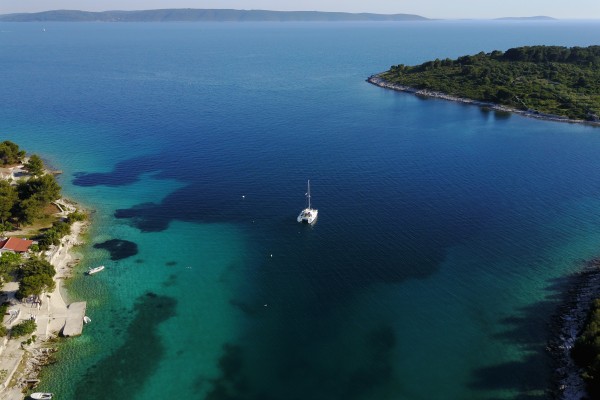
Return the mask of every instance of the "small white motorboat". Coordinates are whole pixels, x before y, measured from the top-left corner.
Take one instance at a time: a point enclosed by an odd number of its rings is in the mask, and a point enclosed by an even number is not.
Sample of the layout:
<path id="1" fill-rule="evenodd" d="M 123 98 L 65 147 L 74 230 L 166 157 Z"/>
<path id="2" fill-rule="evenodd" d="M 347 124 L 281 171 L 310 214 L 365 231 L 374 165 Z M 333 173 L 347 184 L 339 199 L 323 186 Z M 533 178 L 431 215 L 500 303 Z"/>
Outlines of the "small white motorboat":
<path id="1" fill-rule="evenodd" d="M 87 272 L 87 275 L 91 275 L 101 271 L 104 270 L 105 267 L 102 265 L 94 268 L 90 268 Z"/>
<path id="2" fill-rule="evenodd" d="M 36 392 L 37 393 L 33 393 L 30 395 L 31 399 L 40 400 L 48 400 L 52 399 L 53 395 L 52 393 Z"/>
<path id="3" fill-rule="evenodd" d="M 90 322 L 91 322 L 91 318 L 87 316 L 84 316 L 83 321 L 86 324 Z"/>

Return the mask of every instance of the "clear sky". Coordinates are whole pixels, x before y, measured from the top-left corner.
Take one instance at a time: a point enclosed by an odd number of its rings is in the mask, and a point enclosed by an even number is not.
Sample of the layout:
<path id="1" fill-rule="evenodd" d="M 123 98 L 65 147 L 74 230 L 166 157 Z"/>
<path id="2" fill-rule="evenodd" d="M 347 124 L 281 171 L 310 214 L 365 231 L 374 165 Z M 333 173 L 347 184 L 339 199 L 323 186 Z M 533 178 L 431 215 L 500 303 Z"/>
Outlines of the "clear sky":
<path id="1" fill-rule="evenodd" d="M 600 1 L 596 0 L 194 0 L 0 0 L 0 14 L 23 12 L 32 12 L 61 9 L 71 9 L 92 11 L 156 9 L 163 8 L 223 8 L 246 9 L 281 10 L 287 11 L 294 10 L 342 11 L 348 12 L 397 13 L 417 14 L 429 18 L 479 18 L 516 17 L 544 15 L 564 19 L 600 19 Z"/>

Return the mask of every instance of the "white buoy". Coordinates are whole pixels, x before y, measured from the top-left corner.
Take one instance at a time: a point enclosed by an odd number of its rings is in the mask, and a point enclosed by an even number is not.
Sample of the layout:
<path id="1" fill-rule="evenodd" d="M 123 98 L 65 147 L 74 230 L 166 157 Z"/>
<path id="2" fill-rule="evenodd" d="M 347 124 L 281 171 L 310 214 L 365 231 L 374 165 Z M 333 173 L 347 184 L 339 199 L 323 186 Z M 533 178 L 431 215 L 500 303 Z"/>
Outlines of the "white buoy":
<path id="1" fill-rule="evenodd" d="M 242 195 L 242 198 L 245 199 L 245 195 Z"/>

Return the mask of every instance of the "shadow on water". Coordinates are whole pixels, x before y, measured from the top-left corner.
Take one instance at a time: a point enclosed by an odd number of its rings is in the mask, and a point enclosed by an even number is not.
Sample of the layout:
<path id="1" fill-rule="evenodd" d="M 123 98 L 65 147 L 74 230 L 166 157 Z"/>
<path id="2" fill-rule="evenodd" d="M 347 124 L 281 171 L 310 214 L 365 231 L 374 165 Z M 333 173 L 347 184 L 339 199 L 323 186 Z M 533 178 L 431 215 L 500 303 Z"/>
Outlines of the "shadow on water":
<path id="1" fill-rule="evenodd" d="M 141 390 L 160 363 L 165 351 L 161 339 L 157 333 L 157 328 L 161 323 L 175 315 L 177 301 L 172 298 L 152 293 L 148 293 L 138 299 L 134 307 L 134 316 L 125 334 L 125 342 L 109 356 L 101 360 L 86 372 L 75 388 L 75 399 L 123 399 L 134 398 Z"/>
<path id="2" fill-rule="evenodd" d="M 519 310 L 516 316 L 505 318 L 500 322 L 506 327 L 506 331 L 496 335 L 494 339 L 519 346 L 524 355 L 522 359 L 482 368 L 476 371 L 471 386 L 476 389 L 486 391 L 507 391 L 518 394 L 510 399 L 521 400 L 531 400 L 552 399 L 553 360 L 546 348 L 552 333 L 552 326 L 550 322 L 565 298 L 565 293 L 573 285 L 573 277 L 569 276 L 551 280 L 545 290 L 547 294 L 543 300 Z"/>
<path id="3" fill-rule="evenodd" d="M 359 327 L 352 326 L 353 301 L 373 284 L 397 283 L 413 279 L 424 279 L 436 273 L 445 257 L 445 249 L 468 238 L 479 229 L 489 210 L 478 205 L 487 203 L 474 195 L 457 203 L 449 196 L 430 196 L 408 200 L 391 185 L 380 187 L 377 197 L 372 197 L 369 187 L 356 194 L 353 183 L 339 181 L 328 193 L 322 193 L 319 208 L 323 210 L 323 216 L 314 229 L 297 224 L 289 211 L 298 209 L 297 200 L 285 196 L 293 191 L 285 177 L 274 177 L 272 182 L 242 199 L 254 180 L 242 179 L 228 175 L 244 173 L 239 171 L 214 173 L 210 169 L 179 165 L 176 177 L 173 169 L 163 169 L 166 160 L 153 156 L 142 161 L 138 159 L 121 162 L 111 174 L 79 174 L 73 183 L 86 186 L 103 185 L 115 186 L 131 184 L 143 174 L 156 172 L 155 177 L 177 179 L 186 185 L 166 196 L 160 203 L 148 203 L 116 211 L 115 217 L 126 219 L 143 232 L 161 232 L 174 220 L 198 223 L 216 222 L 235 223 L 252 233 L 254 245 L 250 257 L 265 257 L 243 279 L 246 284 L 229 303 L 249 321 L 239 340 L 225 345 L 219 365 L 221 376 L 217 379 L 197 378 L 196 387 L 206 391 L 208 400 L 244 400 L 345 399 L 396 398 L 387 391 L 396 385 L 394 366 L 397 355 L 397 334 L 392 327 L 394 322 L 379 318 L 369 319 Z M 378 201 L 366 215 L 356 212 L 356 196 L 365 204 Z M 419 191 L 410 187 L 421 183 L 410 180 L 401 189 L 418 195 Z M 486 385 L 487 373 L 483 370 L 475 385 Z M 455 186 L 442 186 L 434 188 L 443 194 Z M 463 219 L 467 209 L 471 218 L 467 225 Z M 353 229 L 340 229 L 340 222 Z"/>
<path id="4" fill-rule="evenodd" d="M 152 172 L 159 173 L 164 170 L 161 166 L 162 155 L 154 154 L 130 159 L 116 164 L 113 171 L 105 173 L 88 173 L 80 172 L 76 173 L 73 182 L 76 186 L 89 187 L 101 185 L 112 187 L 126 186 L 137 182 L 143 174 Z"/>
<path id="5" fill-rule="evenodd" d="M 323 360 L 316 361 L 307 356 L 284 360 L 275 376 L 268 375 L 261 385 L 259 380 L 249 378 L 253 375 L 252 370 L 258 367 L 247 354 L 243 347 L 226 343 L 223 348 L 223 354 L 218 363 L 221 374 L 219 378 L 208 381 L 201 377 L 196 380 L 196 390 L 204 389 L 206 384 L 211 385 L 205 400 L 299 400 L 309 398 L 316 400 L 325 399 L 363 399 L 372 398 L 373 392 L 393 380 L 393 352 L 396 346 L 396 335 L 391 327 L 383 325 L 368 332 L 362 336 L 357 352 L 361 353 L 361 362 L 350 365 L 338 365 L 338 360 L 332 360 L 328 368 L 319 363 Z"/>
<path id="6" fill-rule="evenodd" d="M 136 243 L 131 241 L 119 239 L 111 239 L 104 242 L 95 244 L 93 246 L 94 248 L 107 250 L 110 254 L 111 260 L 116 261 L 131 257 L 138 254 L 138 247 Z"/>
<path id="7" fill-rule="evenodd" d="M 371 200 L 370 188 L 364 188 L 362 193 L 351 193 L 355 189 L 351 183 L 337 182 L 339 189 L 321 194 L 320 206 L 325 210 L 322 219 L 329 218 L 334 222 L 317 227 L 309 244 L 310 252 L 320 256 L 312 261 L 322 267 L 309 269 L 315 283 L 324 282 L 324 287 L 338 273 L 331 268 L 343 268 L 343 279 L 336 282 L 350 291 L 377 282 L 399 282 L 407 279 L 424 278 L 436 273 L 448 247 L 467 238 L 480 227 L 478 221 L 484 221 L 485 208 L 475 206 L 479 199 L 473 199 L 473 206 L 464 202 L 455 206 L 459 211 L 447 212 L 454 204 L 446 198 L 427 198 L 426 202 L 416 199 L 408 203 L 390 187 L 380 189 L 391 191 Z M 262 185 L 259 191 L 254 187 L 255 179 L 239 179 L 240 172 L 233 169 L 216 172 L 218 165 L 207 166 L 201 169 L 193 165 L 183 165 L 179 159 L 167 154 L 142 157 L 120 162 L 111 173 L 78 173 L 73 184 L 84 186 L 122 186 L 130 184 L 146 173 L 153 173 L 156 179 L 176 179 L 186 185 L 169 194 L 158 203 L 145 203 L 115 211 L 115 218 L 124 219 L 143 232 L 160 232 L 166 230 L 172 221 L 203 223 L 240 223 L 262 231 L 258 236 L 268 238 L 264 251 L 276 251 L 280 254 L 297 254 L 298 229 L 289 210 L 295 211 L 303 202 L 288 195 L 298 188 L 292 188 L 285 178 L 277 177 L 268 185 Z M 370 208 L 368 215 L 357 213 L 353 195 L 368 196 L 361 202 L 386 201 Z M 355 224 L 355 229 L 339 230 L 339 222 Z M 464 224 L 464 209 L 469 209 L 472 218 L 469 224 Z M 419 184 L 411 181 L 401 189 L 416 192 L 410 186 Z M 348 216 L 367 219 L 347 222 Z M 242 192 L 253 194 L 242 200 Z M 285 216 L 285 220 L 272 218 L 277 215 Z M 177 165 L 179 168 L 166 168 L 165 165 Z M 394 212 L 401 207 L 402 213 Z"/>

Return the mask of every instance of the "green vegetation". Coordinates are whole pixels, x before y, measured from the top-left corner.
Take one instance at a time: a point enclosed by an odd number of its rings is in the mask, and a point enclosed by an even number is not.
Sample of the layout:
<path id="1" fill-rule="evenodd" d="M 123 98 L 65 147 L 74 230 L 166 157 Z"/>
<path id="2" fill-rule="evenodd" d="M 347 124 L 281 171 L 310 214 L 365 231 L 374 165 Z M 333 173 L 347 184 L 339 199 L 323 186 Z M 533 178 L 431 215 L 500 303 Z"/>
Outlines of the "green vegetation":
<path id="1" fill-rule="evenodd" d="M 25 151 L 21 150 L 18 145 L 12 142 L 8 141 L 4 141 L 0 143 L 0 166 L 14 165 L 20 163 L 22 159 L 25 155 Z"/>
<path id="2" fill-rule="evenodd" d="M 23 264 L 18 272 L 19 279 L 20 279 L 18 292 L 17 290 L 16 296 L 19 300 L 33 295 L 38 296 L 45 291 L 50 291 L 54 289 L 55 285 L 53 278 L 56 272 L 53 266 L 45 260 L 35 257 L 28 260 Z"/>
<path id="3" fill-rule="evenodd" d="M 87 215 L 85 213 L 77 211 L 74 211 L 68 215 L 68 221 L 72 222 L 71 223 L 80 221 L 84 221 L 87 219 Z"/>
<path id="4" fill-rule="evenodd" d="M 15 187 L 11 185 L 8 181 L 0 180 L 0 223 L 5 224 L 8 219 L 12 217 L 12 211 L 16 204 L 18 200 L 18 195 Z"/>
<path id="5" fill-rule="evenodd" d="M 35 321 L 31 320 L 26 320 L 12 327 L 11 332 L 11 338 L 17 338 L 31 334 L 37 329 L 37 325 Z"/>
<path id="6" fill-rule="evenodd" d="M 4 180 L 0 181 L 0 231 L 6 231 L 11 230 L 13 226 L 29 225 L 42 216 L 44 208 L 50 203 L 60 198 L 61 189 L 53 175 L 44 174 L 44 165 L 40 157 L 34 154 L 29 159 L 25 165 L 31 176 L 27 179 L 20 179 L 16 183 Z M 19 146 L 9 141 L 5 141 L 0 144 L 0 165 L 12 165 L 22 162 L 26 151 L 20 150 Z"/>
<path id="7" fill-rule="evenodd" d="M 61 188 L 56 181 L 54 176 L 47 174 L 39 177 L 36 177 L 21 181 L 17 184 L 16 189 L 18 195 L 18 199 L 11 211 L 15 221 L 21 224 L 27 225 L 31 224 L 37 219 L 41 217 L 45 206 L 54 201 L 60 198 L 60 192 Z"/>
<path id="8" fill-rule="evenodd" d="M 43 174 L 44 169 L 44 165 L 42 160 L 38 155 L 34 154 L 29 158 L 29 159 L 25 165 L 25 166 L 31 175 L 35 176 L 39 176 Z"/>
<path id="9" fill-rule="evenodd" d="M 583 370 L 582 377 L 587 384 L 588 391 L 592 398 L 600 398 L 600 299 L 596 299 L 593 303 L 584 328 L 571 352 L 572 356 L 575 361 Z"/>
<path id="10" fill-rule="evenodd" d="M 10 305 L 10 302 L 6 301 L 1 304 L 0 305 L 0 315 L 4 315 L 6 314 L 8 309 Z"/>
<path id="11" fill-rule="evenodd" d="M 71 221 L 55 221 L 51 227 L 44 231 L 42 235 L 38 238 L 38 246 L 40 250 L 46 250 L 52 245 L 58 245 L 63 237 L 70 233 Z"/>
<path id="12" fill-rule="evenodd" d="M 414 88 L 441 92 L 454 96 L 504 105 L 518 109 L 590 121 L 598 121 L 600 113 L 600 46 L 581 47 L 537 46 L 511 48 L 505 52 L 500 51 L 460 57 L 454 61 L 450 59 L 429 61 L 417 66 L 395 65 L 386 72 L 380 75 L 386 81 Z"/>
<path id="13" fill-rule="evenodd" d="M 0 285 L 11 280 L 11 278 L 14 273 L 19 267 L 22 261 L 22 256 L 17 253 L 8 252 L 4 252 L 0 254 Z"/>
<path id="14" fill-rule="evenodd" d="M 87 220 L 87 214 L 76 211 L 69 214 L 66 220 L 59 220 L 54 222 L 51 227 L 43 231 L 43 232 L 38 238 L 38 250 L 47 250 L 52 245 L 58 245 L 63 237 L 70 233 L 71 226 L 74 222 Z"/>

